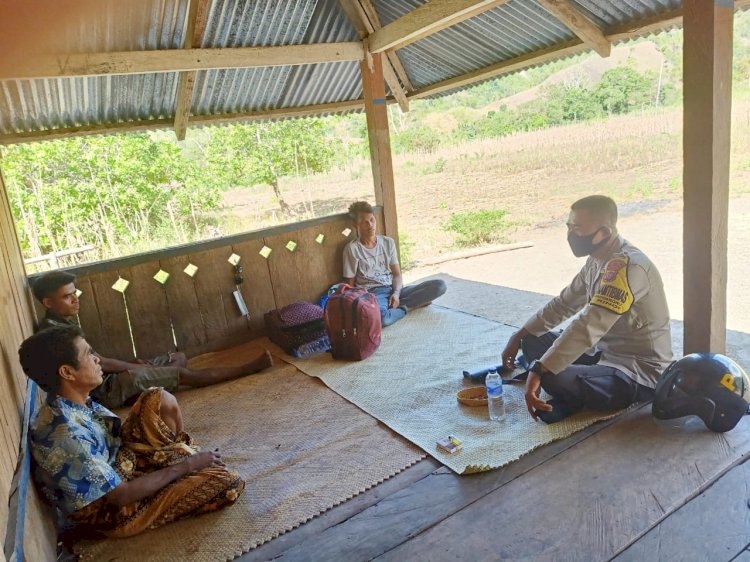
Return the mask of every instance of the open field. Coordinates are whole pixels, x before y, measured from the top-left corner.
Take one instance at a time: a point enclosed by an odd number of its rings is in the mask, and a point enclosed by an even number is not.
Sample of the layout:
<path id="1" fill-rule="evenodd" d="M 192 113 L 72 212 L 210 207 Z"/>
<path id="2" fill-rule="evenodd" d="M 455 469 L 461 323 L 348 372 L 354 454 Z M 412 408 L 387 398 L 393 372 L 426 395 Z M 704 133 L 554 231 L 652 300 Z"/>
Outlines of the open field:
<path id="1" fill-rule="evenodd" d="M 669 109 L 653 113 L 635 114 L 498 138 L 479 140 L 440 149 L 432 153 L 395 155 L 394 161 L 400 234 L 407 240 L 411 261 L 455 251 L 453 234 L 441 228 L 452 213 L 476 210 L 505 209 L 514 225 L 504 236 L 507 242 L 527 239 L 531 230 L 563 221 L 568 204 L 580 196 L 595 193 L 609 194 L 627 208 L 647 210 L 680 200 L 682 187 L 682 118 L 680 110 Z M 347 169 L 305 178 L 290 178 L 281 183 L 285 198 L 297 211 L 296 220 L 344 211 L 350 201 L 361 198 L 373 200 L 369 161 L 352 162 Z M 270 188 L 227 192 L 223 212 L 232 218 L 227 228 L 232 232 L 263 227 L 281 220 Z M 731 194 L 736 197 L 750 192 L 750 102 L 735 103 L 733 129 Z"/>

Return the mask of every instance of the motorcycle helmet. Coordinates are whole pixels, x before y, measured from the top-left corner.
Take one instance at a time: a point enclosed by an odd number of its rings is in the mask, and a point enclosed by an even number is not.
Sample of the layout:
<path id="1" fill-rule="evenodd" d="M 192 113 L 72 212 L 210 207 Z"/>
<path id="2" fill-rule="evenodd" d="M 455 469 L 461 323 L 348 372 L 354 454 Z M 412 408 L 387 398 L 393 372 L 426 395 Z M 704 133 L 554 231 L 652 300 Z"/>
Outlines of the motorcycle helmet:
<path id="1" fill-rule="evenodd" d="M 672 419 L 690 415 L 697 415 L 711 431 L 724 432 L 733 429 L 748 410 L 750 399 L 750 378 L 738 364 L 724 355 L 709 353 L 693 353 L 673 362 L 663 373 L 657 384 L 651 412 L 658 419 Z"/>

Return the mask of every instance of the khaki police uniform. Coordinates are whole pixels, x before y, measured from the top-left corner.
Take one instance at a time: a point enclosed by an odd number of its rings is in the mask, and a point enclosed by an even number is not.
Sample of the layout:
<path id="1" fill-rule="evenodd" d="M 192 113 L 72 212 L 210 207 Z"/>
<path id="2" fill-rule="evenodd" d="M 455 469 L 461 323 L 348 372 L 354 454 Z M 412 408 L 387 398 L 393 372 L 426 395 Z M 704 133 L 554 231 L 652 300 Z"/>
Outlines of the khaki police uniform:
<path id="1" fill-rule="evenodd" d="M 580 388 L 582 377 L 601 377 L 594 384 L 599 387 L 606 387 L 603 376 L 614 376 L 618 379 L 615 390 L 605 388 L 606 392 L 632 392 L 631 403 L 638 398 L 650 397 L 648 390 L 654 388 L 660 375 L 672 360 L 672 348 L 668 309 L 661 276 L 655 266 L 644 253 L 619 236 L 611 254 L 603 259 L 591 257 L 569 285 L 530 319 L 523 327 L 533 336 L 525 336 L 522 348 L 528 360 L 538 359 L 552 374 L 542 377 L 542 386 L 560 391 L 559 385 L 568 382 Z M 572 322 L 558 335 L 550 331 L 572 316 Z M 595 353 L 598 360 L 595 365 L 585 365 L 596 361 L 590 353 Z M 616 400 L 616 406 L 621 408 L 623 400 Z M 584 403 L 577 406 L 590 407 L 595 405 Z M 621 382 L 630 386 L 626 390 Z M 565 389 L 573 392 L 580 389 Z M 546 386 L 545 379 L 551 379 Z"/>

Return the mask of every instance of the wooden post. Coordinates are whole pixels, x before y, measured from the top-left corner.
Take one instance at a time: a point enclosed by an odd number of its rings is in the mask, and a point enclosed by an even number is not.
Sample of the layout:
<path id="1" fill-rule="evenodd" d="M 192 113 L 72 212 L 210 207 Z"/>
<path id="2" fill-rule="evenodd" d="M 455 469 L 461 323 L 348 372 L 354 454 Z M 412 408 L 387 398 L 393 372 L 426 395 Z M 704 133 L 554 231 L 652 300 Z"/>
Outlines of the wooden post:
<path id="1" fill-rule="evenodd" d="M 684 352 L 725 352 L 726 339 L 727 226 L 731 112 L 733 16 L 734 12 L 733 0 L 685 0 L 684 5 L 684 226 L 684 313 L 685 323 Z"/>
<path id="2" fill-rule="evenodd" d="M 373 54 L 368 64 L 368 56 L 361 64 L 361 68 L 371 160 L 373 175 L 376 204 L 382 205 L 384 218 L 383 233 L 395 240 L 398 246 L 398 232 L 395 190 L 389 132 L 387 108 L 381 54 Z"/>

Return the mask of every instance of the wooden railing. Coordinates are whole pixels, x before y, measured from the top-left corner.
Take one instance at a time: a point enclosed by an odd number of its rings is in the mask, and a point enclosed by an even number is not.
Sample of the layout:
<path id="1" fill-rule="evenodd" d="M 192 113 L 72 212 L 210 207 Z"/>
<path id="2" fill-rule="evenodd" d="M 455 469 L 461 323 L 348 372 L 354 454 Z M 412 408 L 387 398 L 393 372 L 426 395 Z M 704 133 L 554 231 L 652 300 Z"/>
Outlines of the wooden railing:
<path id="1" fill-rule="evenodd" d="M 81 326 L 94 349 L 103 355 L 123 359 L 148 358 L 176 348 L 190 356 L 227 347 L 264 335 L 263 313 L 301 299 L 315 303 L 329 286 L 342 279 L 342 251 L 347 242 L 357 235 L 348 215 L 336 215 L 309 221 L 65 269 L 77 276 L 76 286 L 81 291 L 79 319 Z M 228 261 L 232 254 L 239 255 L 245 281 L 238 287 L 250 312 L 247 317 L 242 315 L 233 296 L 235 289 L 235 267 Z M 121 278 L 129 282 L 124 294 L 111 287 Z M 163 285 L 153 278 L 160 271 L 166 271 L 170 276 Z M 190 263 L 198 268 L 193 277 L 183 271 Z M 266 259 L 259 252 L 265 247 L 272 249 Z M 287 247 L 290 241 L 297 245 L 292 252 Z M 44 314 L 37 302 L 37 315 Z M 377 209 L 378 218 L 382 219 L 382 209 Z"/>

